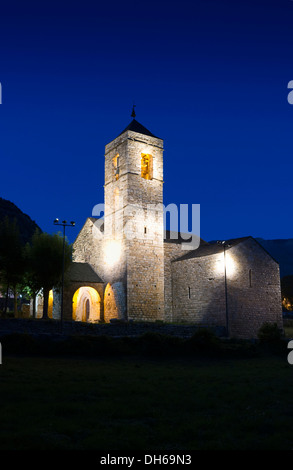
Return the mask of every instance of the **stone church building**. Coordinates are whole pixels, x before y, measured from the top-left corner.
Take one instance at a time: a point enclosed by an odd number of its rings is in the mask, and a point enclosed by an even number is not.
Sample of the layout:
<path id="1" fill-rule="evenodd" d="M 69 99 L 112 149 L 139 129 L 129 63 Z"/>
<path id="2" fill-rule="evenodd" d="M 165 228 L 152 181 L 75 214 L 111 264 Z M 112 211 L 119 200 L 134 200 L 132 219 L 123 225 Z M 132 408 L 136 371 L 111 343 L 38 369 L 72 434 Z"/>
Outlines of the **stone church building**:
<path id="1" fill-rule="evenodd" d="M 282 315 L 279 265 L 262 247 L 256 240 L 250 237 L 229 240 L 224 243 L 208 243 L 200 239 L 198 249 L 183 249 L 184 241 L 180 235 L 164 230 L 163 187 L 163 140 L 155 136 L 134 118 L 127 128 L 105 146 L 104 218 L 88 217 L 74 243 L 73 262 L 66 276 L 67 282 L 64 294 L 64 319 L 85 322 L 110 322 L 116 319 L 138 322 L 179 322 L 224 328 L 228 336 L 243 338 L 256 337 L 258 330 L 264 322 L 276 323 L 282 329 Z M 53 305 L 51 315 L 56 319 L 60 313 L 60 309 Z"/>

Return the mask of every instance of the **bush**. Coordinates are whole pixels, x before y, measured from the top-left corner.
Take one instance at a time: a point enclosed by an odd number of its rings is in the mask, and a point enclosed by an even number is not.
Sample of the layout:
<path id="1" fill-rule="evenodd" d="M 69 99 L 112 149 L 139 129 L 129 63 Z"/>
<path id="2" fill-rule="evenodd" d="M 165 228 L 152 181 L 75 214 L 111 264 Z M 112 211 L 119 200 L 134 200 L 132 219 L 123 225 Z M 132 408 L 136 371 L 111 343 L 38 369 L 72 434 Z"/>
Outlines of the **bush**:
<path id="1" fill-rule="evenodd" d="M 265 322 L 261 327 L 258 332 L 258 339 L 263 343 L 276 343 L 280 341 L 282 337 L 282 331 L 278 326 L 276 323 L 273 323 Z"/>
<path id="2" fill-rule="evenodd" d="M 207 328 L 199 328 L 187 342 L 188 346 L 193 350 L 198 351 L 214 351 L 220 347 L 221 343 L 220 339 L 210 330 Z"/>
<path id="3" fill-rule="evenodd" d="M 137 352 L 145 354 L 156 355 L 171 355 L 179 351 L 183 340 L 179 337 L 175 337 L 155 332 L 146 332 L 136 339 L 135 344 Z"/>

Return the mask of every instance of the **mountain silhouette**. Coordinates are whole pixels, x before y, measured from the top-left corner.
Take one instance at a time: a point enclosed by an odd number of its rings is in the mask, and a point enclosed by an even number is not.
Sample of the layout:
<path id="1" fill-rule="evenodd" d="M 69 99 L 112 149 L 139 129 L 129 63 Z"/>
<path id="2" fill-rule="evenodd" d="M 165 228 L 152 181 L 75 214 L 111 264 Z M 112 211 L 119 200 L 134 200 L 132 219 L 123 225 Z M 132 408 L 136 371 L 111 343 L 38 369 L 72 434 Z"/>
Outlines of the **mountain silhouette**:
<path id="1" fill-rule="evenodd" d="M 7 217 L 12 223 L 15 219 L 16 221 L 20 232 L 20 236 L 23 243 L 26 243 L 30 241 L 36 229 L 42 232 L 39 226 L 26 214 L 19 209 L 15 204 L 8 200 L 0 198 L 0 221 L 2 221 Z"/>

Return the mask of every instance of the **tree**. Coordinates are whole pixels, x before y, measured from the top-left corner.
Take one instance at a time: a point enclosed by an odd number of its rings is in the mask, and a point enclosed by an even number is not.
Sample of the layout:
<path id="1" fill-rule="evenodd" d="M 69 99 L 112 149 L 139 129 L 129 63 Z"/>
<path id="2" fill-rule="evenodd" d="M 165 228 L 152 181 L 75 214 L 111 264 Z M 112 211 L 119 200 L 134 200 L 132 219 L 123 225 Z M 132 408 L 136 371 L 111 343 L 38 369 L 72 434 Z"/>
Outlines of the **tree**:
<path id="1" fill-rule="evenodd" d="M 4 313 L 6 313 L 7 307 L 8 294 L 10 287 L 13 291 L 14 295 L 14 313 L 17 317 L 17 297 L 18 285 L 22 283 L 24 274 L 26 267 L 25 263 L 24 248 L 20 235 L 19 228 L 16 220 L 11 221 L 7 216 L 0 223 L 0 281 L 2 285 L 5 285 L 6 289 L 6 295 Z"/>
<path id="2" fill-rule="evenodd" d="M 44 300 L 43 307 L 43 319 L 48 319 L 48 300 L 50 290 L 60 285 L 62 278 L 63 252 L 63 237 L 59 234 L 55 234 L 41 233 L 36 231 L 32 239 L 32 244 L 27 246 L 27 254 L 29 267 L 28 276 L 28 282 L 30 285 L 33 292 L 38 292 L 42 287 Z M 72 248 L 65 239 L 64 252 L 64 271 L 66 272 L 71 262 L 72 252 Z"/>
<path id="3" fill-rule="evenodd" d="M 37 273 L 34 266 L 32 259 L 31 244 L 27 243 L 25 247 L 25 256 L 27 268 L 24 277 L 24 292 L 27 296 L 33 300 L 33 310 L 32 308 L 33 318 L 37 317 L 36 316 L 36 298 L 38 293 L 42 288 L 40 280 L 37 276 Z"/>

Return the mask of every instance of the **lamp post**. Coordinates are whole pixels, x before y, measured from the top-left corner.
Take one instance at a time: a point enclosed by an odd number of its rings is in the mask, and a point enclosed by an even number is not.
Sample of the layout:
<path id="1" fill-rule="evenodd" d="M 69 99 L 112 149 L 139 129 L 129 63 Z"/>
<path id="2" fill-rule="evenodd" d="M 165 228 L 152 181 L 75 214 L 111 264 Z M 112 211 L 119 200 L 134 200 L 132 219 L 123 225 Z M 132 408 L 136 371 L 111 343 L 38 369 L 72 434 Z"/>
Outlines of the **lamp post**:
<path id="1" fill-rule="evenodd" d="M 217 243 L 222 246 L 223 246 L 224 260 L 224 274 L 225 294 L 225 300 L 226 320 L 226 332 L 228 338 L 229 336 L 229 324 L 228 305 L 227 286 L 227 278 L 226 259 L 226 248 L 228 248 L 232 245 L 230 245 L 224 241 L 218 241 Z"/>
<path id="2" fill-rule="evenodd" d="M 62 266 L 62 284 L 61 303 L 61 319 L 60 317 L 61 323 L 61 331 L 63 328 L 63 306 L 64 298 L 63 300 L 64 294 L 64 275 L 65 255 L 65 228 L 68 227 L 74 227 L 76 222 L 72 221 L 68 224 L 66 220 L 65 220 L 60 223 L 58 218 L 57 217 L 54 221 L 54 225 L 64 226 L 63 227 L 63 247 Z"/>

